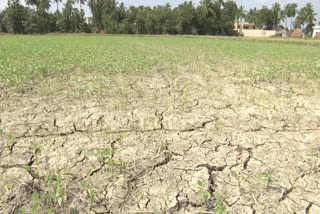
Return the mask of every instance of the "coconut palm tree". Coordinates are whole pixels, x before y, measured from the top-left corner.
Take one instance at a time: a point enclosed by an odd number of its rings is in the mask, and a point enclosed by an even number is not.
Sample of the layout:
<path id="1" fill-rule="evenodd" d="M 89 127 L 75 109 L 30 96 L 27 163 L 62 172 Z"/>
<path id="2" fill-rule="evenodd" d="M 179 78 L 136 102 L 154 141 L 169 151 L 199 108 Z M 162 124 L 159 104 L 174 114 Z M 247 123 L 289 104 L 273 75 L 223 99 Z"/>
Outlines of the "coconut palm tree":
<path id="1" fill-rule="evenodd" d="M 290 4 L 288 4 L 284 7 L 286 8 L 282 11 L 284 11 L 286 26 L 287 29 L 288 27 L 288 20 L 289 14 L 288 16 L 290 9 Z"/>
<path id="2" fill-rule="evenodd" d="M 26 4 L 29 5 L 31 5 L 33 9 L 34 10 L 35 10 L 34 6 L 37 5 L 37 0 L 26 0 Z"/>
<path id="3" fill-rule="evenodd" d="M 273 4 L 271 9 L 272 11 L 273 17 L 274 27 L 277 27 L 278 26 L 281 19 L 281 6 L 280 4 L 276 2 L 277 3 Z"/>
<path id="4" fill-rule="evenodd" d="M 98 32 L 103 29 L 102 17 L 103 15 L 103 7 L 102 9 L 103 1 L 101 0 L 88 0 L 88 5 L 91 11 L 93 20 L 93 23 L 95 27 L 95 30 L 98 30 Z"/>
<path id="5" fill-rule="evenodd" d="M 281 10 L 280 15 L 280 19 L 282 22 L 286 21 L 286 29 L 287 27 L 287 18 L 286 11 L 285 10 Z"/>
<path id="6" fill-rule="evenodd" d="M 292 4 L 287 4 L 285 11 L 286 10 L 287 17 L 290 18 L 291 18 L 291 22 L 290 27 L 292 30 L 293 26 L 293 19 L 296 15 L 298 12 L 297 7 L 299 6 L 295 3 L 290 3 Z"/>
<path id="7" fill-rule="evenodd" d="M 311 34 L 313 29 L 312 28 L 314 25 L 314 23 L 316 20 L 315 16 L 316 18 L 317 13 L 314 12 L 314 9 L 312 4 L 311 3 L 307 3 L 305 7 L 302 8 L 298 14 L 298 16 L 295 23 L 296 27 L 302 26 L 302 27 L 306 26 L 303 30 L 306 36 Z"/>
<path id="8" fill-rule="evenodd" d="M 37 11 L 42 14 L 46 13 L 50 8 L 51 7 L 51 3 L 50 0 L 37 0 Z"/>
<path id="9" fill-rule="evenodd" d="M 62 2 L 62 0 L 54 0 L 55 3 L 56 1 L 57 7 L 57 12 L 59 12 L 59 2 Z"/>
<path id="10" fill-rule="evenodd" d="M 241 6 L 238 8 L 237 19 L 240 23 L 241 22 L 246 18 L 247 11 L 245 10 L 243 6 Z"/>
<path id="11" fill-rule="evenodd" d="M 84 5 L 85 4 L 87 0 L 77 0 L 77 1 L 80 5 L 80 12 L 82 9 L 82 3 Z"/>
<path id="12" fill-rule="evenodd" d="M 65 4 L 64 5 L 64 9 L 62 10 L 63 18 L 63 22 L 64 24 L 63 23 L 64 30 L 68 32 L 72 31 L 72 26 L 71 19 L 73 8 L 74 0 L 67 0 Z"/>

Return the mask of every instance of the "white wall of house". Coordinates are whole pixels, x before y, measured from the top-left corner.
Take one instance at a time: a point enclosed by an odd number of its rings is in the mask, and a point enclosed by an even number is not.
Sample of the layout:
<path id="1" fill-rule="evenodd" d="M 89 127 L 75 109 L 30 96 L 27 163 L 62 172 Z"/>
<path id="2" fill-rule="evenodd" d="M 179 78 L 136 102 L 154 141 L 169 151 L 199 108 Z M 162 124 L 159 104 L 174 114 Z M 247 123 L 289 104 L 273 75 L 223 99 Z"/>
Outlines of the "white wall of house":
<path id="1" fill-rule="evenodd" d="M 317 33 L 320 33 L 320 26 L 314 26 L 313 29 L 313 33 L 312 37 L 315 37 Z"/>
<path id="2" fill-rule="evenodd" d="M 271 37 L 276 35 L 276 31 L 272 30 L 254 30 L 246 29 L 242 29 L 243 36 L 246 37 Z"/>

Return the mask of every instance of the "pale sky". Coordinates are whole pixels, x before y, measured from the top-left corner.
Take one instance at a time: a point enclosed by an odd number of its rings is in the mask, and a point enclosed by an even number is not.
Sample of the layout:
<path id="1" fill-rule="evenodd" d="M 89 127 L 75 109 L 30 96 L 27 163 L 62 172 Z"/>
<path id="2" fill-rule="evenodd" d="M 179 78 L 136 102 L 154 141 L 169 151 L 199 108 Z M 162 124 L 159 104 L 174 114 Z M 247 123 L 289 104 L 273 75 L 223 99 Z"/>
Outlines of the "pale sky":
<path id="1" fill-rule="evenodd" d="M 279 2 L 282 6 L 283 7 L 288 3 L 292 3 L 294 2 L 298 4 L 298 8 L 304 7 L 307 2 L 313 3 L 315 11 L 317 14 L 317 24 L 320 20 L 320 1 L 318 0 L 264 0 L 236 0 L 236 1 L 238 5 L 242 5 L 248 10 L 255 7 L 260 8 L 264 5 L 270 7 L 276 2 Z M 127 7 L 131 5 L 136 5 L 134 6 L 141 5 L 153 6 L 158 5 L 164 5 L 168 2 L 172 7 L 176 7 L 181 3 L 185 1 L 183 0 L 118 0 L 118 2 L 124 2 L 125 6 Z M 0 0 L 0 10 L 4 9 L 7 4 L 7 0 Z M 91 15 L 91 13 L 88 7 L 86 7 L 88 6 L 84 7 L 85 12 L 87 15 Z M 52 4 L 52 11 L 56 10 L 56 4 Z M 193 0 L 194 3 L 197 4 L 201 1 L 199 0 Z M 63 7 L 62 6 L 60 2 L 59 8 Z M 21 0 L 22 3 L 25 0 Z M 67 0 L 63 0 L 64 3 Z"/>

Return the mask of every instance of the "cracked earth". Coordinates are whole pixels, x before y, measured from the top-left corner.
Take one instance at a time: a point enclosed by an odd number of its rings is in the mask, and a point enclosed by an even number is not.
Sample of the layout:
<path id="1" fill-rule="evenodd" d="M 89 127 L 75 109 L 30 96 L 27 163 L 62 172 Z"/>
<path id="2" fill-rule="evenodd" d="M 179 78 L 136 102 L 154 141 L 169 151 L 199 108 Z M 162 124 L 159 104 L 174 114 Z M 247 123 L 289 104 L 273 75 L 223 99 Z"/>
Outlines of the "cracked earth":
<path id="1" fill-rule="evenodd" d="M 45 174 L 59 174 L 62 178 L 62 185 L 67 193 L 62 204 L 44 201 L 36 213 L 47 213 L 49 207 L 54 207 L 55 212 L 62 213 L 213 213 L 218 206 L 216 195 L 221 195 L 227 213 L 320 213 L 320 130 L 320 97 L 318 92 L 308 93 L 306 87 L 301 84 L 291 85 L 296 91 L 291 94 L 286 83 L 256 82 L 246 78 L 229 75 L 227 70 L 214 71 L 192 72 L 182 68 L 173 73 L 165 71 L 165 67 L 146 75 L 117 75 L 106 78 L 105 82 L 117 89 L 108 91 L 104 99 L 96 100 L 89 96 L 84 99 L 71 98 L 58 91 L 53 95 L 41 96 L 29 92 L 1 99 L 0 111 L 1 144 L 0 159 L 1 186 L 0 213 L 15 213 L 22 208 L 30 210 L 32 205 L 31 196 L 33 192 L 47 193 L 53 190 L 44 180 Z M 103 150 L 109 148 L 113 151 L 104 158 L 100 159 L 90 154 L 98 149 Z M 204 200 L 199 196 L 202 191 L 209 192 L 209 197 Z M 38 149 L 32 150 L 32 143 L 36 143 Z M 90 79 L 83 79 L 83 84 L 89 84 Z M 199 187 L 198 180 L 204 184 L 203 190 Z M 90 190 L 94 190 L 94 197 L 90 197 Z M 90 187 L 83 187 L 84 180 Z"/>

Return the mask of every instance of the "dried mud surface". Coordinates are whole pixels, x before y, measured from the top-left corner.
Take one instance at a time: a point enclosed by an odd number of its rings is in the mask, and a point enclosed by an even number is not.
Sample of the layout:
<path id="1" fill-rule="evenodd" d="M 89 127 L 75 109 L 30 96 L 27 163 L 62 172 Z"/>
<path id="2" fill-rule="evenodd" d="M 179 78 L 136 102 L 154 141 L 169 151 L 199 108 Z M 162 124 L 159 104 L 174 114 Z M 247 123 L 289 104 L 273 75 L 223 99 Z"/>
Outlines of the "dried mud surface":
<path id="1" fill-rule="evenodd" d="M 216 194 L 220 194 L 223 198 L 227 213 L 320 213 L 320 143 L 320 99 L 316 92 L 310 95 L 303 86 L 293 85 L 294 93 L 283 83 L 276 84 L 265 82 L 260 83 L 215 71 L 207 71 L 192 73 L 182 69 L 175 73 L 166 72 L 166 67 L 154 70 L 153 74 L 129 76 L 118 75 L 106 80 L 106 84 L 117 89 L 109 91 L 106 97 L 100 101 L 89 96 L 84 99 L 68 99 L 59 90 L 55 95 L 39 96 L 31 92 L 1 100 L 0 117 L 1 138 L 0 165 L 1 180 L 0 213 L 14 213 L 23 208 L 30 211 L 32 204 L 30 199 L 32 192 L 36 191 L 40 193 L 52 191 L 35 172 L 60 174 L 63 179 L 63 184 L 68 193 L 62 207 L 58 204 L 43 204 L 35 213 L 46 213 L 50 205 L 58 213 L 213 213 L 217 207 Z M 116 162 L 113 168 L 108 162 L 101 162 L 89 152 L 98 149 L 114 148 L 115 153 L 107 156 Z M 95 191 L 94 201 L 90 201 L 89 190 L 82 187 L 83 180 L 90 183 L 90 188 Z M 198 196 L 201 191 L 210 192 L 210 197 L 205 201 Z M 35 156 L 31 147 L 32 141 L 41 147 Z M 268 181 L 266 173 L 273 171 L 272 178 Z M 205 185 L 202 190 L 198 185 L 199 179 Z M 90 81 L 84 79 L 82 84 L 90 85 Z M 119 158 L 125 163 L 120 165 Z M 235 171 L 238 176 L 231 176 Z M 75 83 L 74 87 L 81 87 Z"/>

